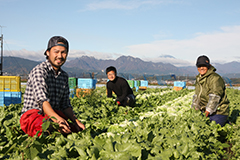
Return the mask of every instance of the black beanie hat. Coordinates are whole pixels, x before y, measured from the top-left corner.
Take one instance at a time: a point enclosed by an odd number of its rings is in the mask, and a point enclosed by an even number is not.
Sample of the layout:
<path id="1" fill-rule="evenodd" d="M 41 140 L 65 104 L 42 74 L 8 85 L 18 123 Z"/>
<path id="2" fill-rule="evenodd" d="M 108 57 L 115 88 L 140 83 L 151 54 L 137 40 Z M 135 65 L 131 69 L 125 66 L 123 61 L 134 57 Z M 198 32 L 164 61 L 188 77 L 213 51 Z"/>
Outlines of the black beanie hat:
<path id="1" fill-rule="evenodd" d="M 113 66 L 109 66 L 111 67 L 106 68 L 106 74 L 111 71 L 114 71 L 116 75 L 117 73 L 116 68 Z"/>
<path id="2" fill-rule="evenodd" d="M 208 57 L 204 55 L 200 56 L 199 56 L 197 60 L 196 64 L 197 68 L 199 66 L 207 66 L 209 69 L 210 65 L 210 61 Z"/>

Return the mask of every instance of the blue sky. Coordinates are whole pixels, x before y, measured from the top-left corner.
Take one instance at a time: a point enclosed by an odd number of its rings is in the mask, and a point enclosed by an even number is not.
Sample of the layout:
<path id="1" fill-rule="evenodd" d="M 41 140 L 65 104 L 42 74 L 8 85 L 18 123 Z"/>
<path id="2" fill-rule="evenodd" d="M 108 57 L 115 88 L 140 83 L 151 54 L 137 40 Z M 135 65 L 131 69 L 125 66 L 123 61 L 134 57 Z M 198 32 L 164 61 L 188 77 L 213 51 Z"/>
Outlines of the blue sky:
<path id="1" fill-rule="evenodd" d="M 16 56 L 38 61 L 45 60 L 43 53 L 46 48 L 49 38 L 55 35 L 61 35 L 68 39 L 70 45 L 69 60 L 83 55 L 92 56 L 99 59 L 115 59 L 122 55 L 128 55 L 140 58 L 147 61 L 171 63 L 177 66 L 193 65 L 199 55 L 208 55 L 212 63 L 224 63 L 234 61 L 240 61 L 240 0 L 136 0 L 72 0 L 68 1 L 60 0 L 43 0 L 39 1 L 27 0 L 0 0 L 0 23 L 4 39 L 4 56 Z M 170 55 L 175 58 L 167 57 L 164 55 Z"/>

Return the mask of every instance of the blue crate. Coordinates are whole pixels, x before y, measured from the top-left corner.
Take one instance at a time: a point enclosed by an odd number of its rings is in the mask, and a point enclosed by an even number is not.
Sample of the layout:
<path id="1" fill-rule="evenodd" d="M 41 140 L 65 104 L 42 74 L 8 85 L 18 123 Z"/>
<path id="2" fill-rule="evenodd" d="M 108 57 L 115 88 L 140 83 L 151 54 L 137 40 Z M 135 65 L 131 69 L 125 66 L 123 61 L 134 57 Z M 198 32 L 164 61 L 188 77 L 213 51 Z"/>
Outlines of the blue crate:
<path id="1" fill-rule="evenodd" d="M 136 91 L 138 91 L 140 84 L 140 80 L 134 80 L 134 86 Z"/>
<path id="2" fill-rule="evenodd" d="M 186 88 L 186 82 L 180 81 L 174 81 L 174 85 L 175 87 L 179 87 Z"/>
<path id="3" fill-rule="evenodd" d="M 140 80 L 134 80 L 134 87 L 139 87 L 140 85 Z"/>
<path id="4" fill-rule="evenodd" d="M 0 92 L 0 106 L 5 106 L 3 105 L 9 106 L 11 104 L 17 104 L 21 103 L 21 92 Z"/>
<path id="5" fill-rule="evenodd" d="M 76 94 L 76 89 L 71 89 L 70 87 L 69 92 L 70 92 L 69 97 L 73 98 Z"/>
<path id="6" fill-rule="evenodd" d="M 140 82 L 140 86 L 143 87 L 147 87 L 148 85 L 148 81 L 145 80 L 141 80 Z"/>
<path id="7" fill-rule="evenodd" d="M 97 80 L 96 79 L 84 78 L 78 78 L 78 88 L 87 89 L 95 89 L 96 87 Z"/>

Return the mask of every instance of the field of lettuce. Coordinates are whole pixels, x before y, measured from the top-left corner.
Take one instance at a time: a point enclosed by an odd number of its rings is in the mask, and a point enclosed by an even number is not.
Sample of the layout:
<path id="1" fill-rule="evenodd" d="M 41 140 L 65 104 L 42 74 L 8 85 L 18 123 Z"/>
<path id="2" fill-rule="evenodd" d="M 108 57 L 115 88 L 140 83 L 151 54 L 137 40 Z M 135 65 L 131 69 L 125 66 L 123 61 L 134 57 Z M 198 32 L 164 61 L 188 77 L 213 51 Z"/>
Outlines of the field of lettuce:
<path id="1" fill-rule="evenodd" d="M 88 159 L 93 160 L 98 159 L 131 160 L 160 159 L 158 160 L 177 159 L 240 159 L 240 120 L 239 116 L 240 108 L 240 91 L 236 89 L 227 89 L 228 97 L 230 101 L 230 114 L 229 119 L 230 123 L 222 127 L 212 122 L 198 111 L 191 109 L 191 103 L 194 90 L 184 89 L 180 91 L 175 91 L 170 88 L 160 89 L 149 89 L 142 91 L 135 92 L 136 98 L 136 105 L 134 108 L 128 107 L 120 107 L 115 104 L 113 100 L 106 97 L 106 87 L 99 87 L 90 94 L 80 98 L 75 97 L 70 99 L 77 117 L 86 125 L 86 130 L 78 133 L 73 133 L 65 137 L 55 132 L 50 135 L 43 134 L 39 137 L 29 137 L 21 131 L 19 121 L 21 109 L 23 104 L 11 105 L 7 107 L 0 107 L 0 159 L 15 159 L 13 160 L 31 159 L 38 160 L 43 159 L 62 160 Z M 43 124 L 44 131 L 49 126 L 51 122 L 47 121 Z"/>

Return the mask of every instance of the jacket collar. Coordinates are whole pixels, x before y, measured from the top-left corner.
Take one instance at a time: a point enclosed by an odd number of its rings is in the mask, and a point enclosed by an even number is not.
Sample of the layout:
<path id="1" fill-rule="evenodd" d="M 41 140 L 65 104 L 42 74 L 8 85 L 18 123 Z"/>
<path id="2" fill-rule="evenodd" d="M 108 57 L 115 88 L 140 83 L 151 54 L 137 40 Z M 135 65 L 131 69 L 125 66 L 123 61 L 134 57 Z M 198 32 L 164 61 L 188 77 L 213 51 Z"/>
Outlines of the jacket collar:
<path id="1" fill-rule="evenodd" d="M 206 77 L 207 77 L 216 71 L 216 68 L 212 66 L 210 66 L 210 67 L 205 75 L 201 76 L 199 73 L 196 77 L 196 80 L 201 84 L 205 82 L 206 81 Z"/>
<path id="2" fill-rule="evenodd" d="M 197 77 L 203 78 L 207 77 L 216 71 L 216 68 L 214 66 L 210 66 L 210 67 L 207 72 L 207 73 L 202 76 L 199 74 L 198 73 Z"/>
<path id="3" fill-rule="evenodd" d="M 45 62 L 49 70 L 53 72 L 55 76 L 57 76 L 61 74 L 62 70 L 60 67 L 57 73 L 56 72 L 52 66 L 48 59 L 45 61 Z"/>

